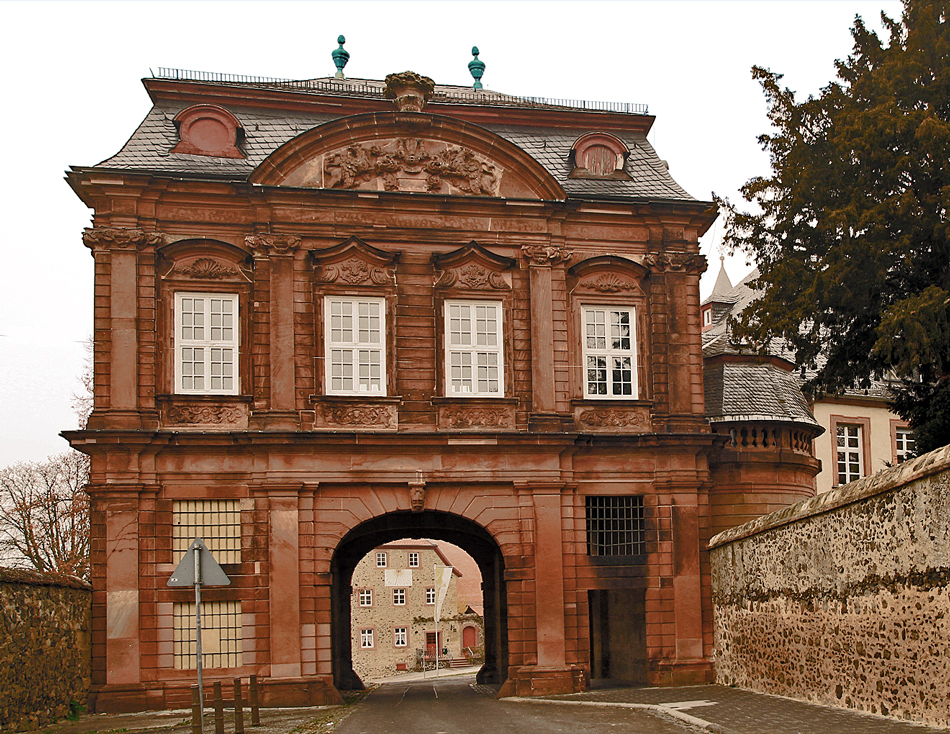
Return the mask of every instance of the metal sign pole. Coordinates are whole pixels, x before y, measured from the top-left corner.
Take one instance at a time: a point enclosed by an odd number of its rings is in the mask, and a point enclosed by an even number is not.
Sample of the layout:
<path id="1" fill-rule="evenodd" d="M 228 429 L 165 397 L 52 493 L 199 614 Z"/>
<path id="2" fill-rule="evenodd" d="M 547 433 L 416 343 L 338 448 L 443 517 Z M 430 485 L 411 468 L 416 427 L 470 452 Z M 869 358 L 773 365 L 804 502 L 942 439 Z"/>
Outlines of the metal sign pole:
<path id="1" fill-rule="evenodd" d="M 204 734 L 203 676 L 202 657 L 201 624 L 201 547 L 196 543 L 194 549 L 195 575 L 195 605 L 196 613 L 195 617 L 196 633 L 197 671 L 197 675 L 199 691 L 199 699 L 201 718 L 201 732 Z"/>
<path id="2" fill-rule="evenodd" d="M 438 602 L 439 590 L 439 580 L 437 568 L 437 563 L 434 563 L 434 571 L 436 595 L 435 637 L 436 658 L 435 661 L 435 673 L 436 677 L 439 677 L 439 659 L 440 651 L 439 628 L 440 606 Z"/>

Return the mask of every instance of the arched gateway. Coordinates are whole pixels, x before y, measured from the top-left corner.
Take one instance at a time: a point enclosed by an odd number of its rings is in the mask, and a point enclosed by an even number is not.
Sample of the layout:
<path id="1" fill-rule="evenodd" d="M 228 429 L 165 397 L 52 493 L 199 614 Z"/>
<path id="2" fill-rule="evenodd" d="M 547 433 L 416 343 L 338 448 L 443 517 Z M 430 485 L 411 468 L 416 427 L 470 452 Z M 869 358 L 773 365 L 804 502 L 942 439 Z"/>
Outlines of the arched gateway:
<path id="1" fill-rule="evenodd" d="M 711 674 L 712 620 L 706 543 L 712 530 L 769 504 L 760 499 L 779 486 L 781 502 L 813 491 L 812 425 L 764 425 L 773 418 L 730 404 L 714 415 L 722 432 L 713 434 L 705 417 L 698 289 L 705 262 L 697 243 L 715 216 L 676 184 L 646 138 L 654 119 L 638 107 L 551 103 L 441 85 L 408 72 L 382 81 L 322 79 L 288 83 L 177 73 L 144 81 L 154 106 L 122 151 L 97 166 L 71 169 L 67 180 L 95 215 L 83 238 L 95 260 L 95 407 L 85 430 L 66 433 L 74 447 L 91 455 L 94 708 L 115 711 L 187 705 L 196 667 L 193 594 L 166 583 L 192 538 L 202 537 L 232 579 L 232 586 L 207 589 L 203 596 L 205 681 L 259 676 L 266 706 L 338 702 L 338 688 L 356 685 L 347 649 L 348 580 L 357 559 L 374 545 L 406 535 L 445 539 L 475 557 L 486 579 L 486 663 L 481 679 L 502 683 L 503 696 L 583 690 L 592 675 L 660 685 L 709 681 Z M 718 374 L 733 374 L 728 353 Z"/>
<path id="2" fill-rule="evenodd" d="M 413 512 L 393 512 L 365 521 L 348 533 L 336 548 L 332 563 L 332 594 L 333 680 L 338 689 L 362 688 L 362 683 L 352 668 L 350 616 L 352 591 L 350 582 L 356 565 L 367 552 L 385 543 L 405 537 L 423 537 L 451 542 L 466 551 L 478 566 L 482 576 L 485 662 L 477 677 L 479 683 L 502 683 L 507 677 L 508 660 L 507 647 L 507 609 L 505 587 L 505 560 L 500 547 L 490 532 L 476 523 L 459 515 L 446 512 L 422 510 Z M 470 633 L 471 628 L 466 627 L 467 637 L 463 637 L 463 645 L 476 646 L 479 640 Z"/>

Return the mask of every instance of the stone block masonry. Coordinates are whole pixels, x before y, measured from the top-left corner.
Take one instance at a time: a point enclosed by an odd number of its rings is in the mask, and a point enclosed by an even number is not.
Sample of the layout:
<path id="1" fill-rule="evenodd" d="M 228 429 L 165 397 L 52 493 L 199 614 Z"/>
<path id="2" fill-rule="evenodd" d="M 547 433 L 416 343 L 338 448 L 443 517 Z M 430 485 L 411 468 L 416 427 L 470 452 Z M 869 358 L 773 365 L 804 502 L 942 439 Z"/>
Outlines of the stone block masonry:
<path id="1" fill-rule="evenodd" d="M 710 540 L 714 612 L 716 679 L 718 683 L 942 726 L 950 725 L 950 533 L 950 446 L 724 532 Z"/>
<path id="2" fill-rule="evenodd" d="M 91 623 L 91 586 L 77 578 L 17 569 L 0 568 L 0 731 L 20 731 L 38 728 L 70 713 L 71 706 L 86 705 L 91 679 L 90 635 Z"/>

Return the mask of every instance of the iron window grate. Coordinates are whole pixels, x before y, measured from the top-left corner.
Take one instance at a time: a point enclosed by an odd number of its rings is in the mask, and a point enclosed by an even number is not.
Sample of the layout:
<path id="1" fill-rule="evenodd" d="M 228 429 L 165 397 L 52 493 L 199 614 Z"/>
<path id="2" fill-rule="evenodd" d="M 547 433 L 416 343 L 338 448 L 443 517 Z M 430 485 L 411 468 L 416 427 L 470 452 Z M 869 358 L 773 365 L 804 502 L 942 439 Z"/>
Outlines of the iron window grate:
<path id="1" fill-rule="evenodd" d="M 178 563 L 195 538 L 201 538 L 219 563 L 241 563 L 241 516 L 239 500 L 188 500 L 173 502 L 173 532 L 172 543 L 174 563 Z"/>
<path id="2" fill-rule="evenodd" d="M 587 550 L 589 556 L 637 556 L 646 554 L 646 536 L 643 496 L 587 496 L 585 500 L 586 508 Z"/>
<path id="3" fill-rule="evenodd" d="M 224 601 L 206 602 L 202 601 L 202 665 L 207 668 L 233 668 L 242 666 L 242 617 L 240 601 Z M 197 669 L 197 649 L 195 633 L 195 603 L 174 603 L 174 668 L 179 669 Z"/>

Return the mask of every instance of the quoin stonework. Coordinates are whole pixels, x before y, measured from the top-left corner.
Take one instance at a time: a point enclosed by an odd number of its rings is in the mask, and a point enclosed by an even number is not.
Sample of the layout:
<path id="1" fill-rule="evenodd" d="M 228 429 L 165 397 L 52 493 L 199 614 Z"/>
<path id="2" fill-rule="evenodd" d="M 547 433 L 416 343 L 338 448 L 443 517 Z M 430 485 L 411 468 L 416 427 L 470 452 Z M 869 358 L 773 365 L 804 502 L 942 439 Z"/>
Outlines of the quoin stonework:
<path id="1" fill-rule="evenodd" d="M 711 408 L 705 402 L 698 279 L 707 266 L 697 241 L 715 219 L 711 205 L 683 191 L 646 138 L 655 118 L 636 105 L 554 103 L 438 84 L 414 74 L 396 74 L 383 81 L 327 78 L 292 82 L 165 71 L 143 82 L 153 106 L 116 155 L 94 166 L 72 167 L 67 181 L 94 216 L 82 239 L 95 261 L 95 407 L 86 430 L 65 433 L 74 447 L 92 457 L 93 703 L 99 712 L 187 705 L 196 665 L 191 591 L 166 585 L 188 542 L 202 536 L 233 582 L 204 592 L 205 680 L 259 675 L 265 705 L 331 703 L 362 682 L 353 664 L 351 591 L 356 564 L 371 550 L 402 538 L 426 538 L 458 544 L 479 564 L 484 586 L 484 662 L 478 680 L 502 684 L 502 696 L 584 690 L 593 675 L 659 685 L 711 681 L 713 629 L 707 542 L 714 531 L 814 494 L 813 436 L 821 431 L 806 408 L 782 405 L 750 415 L 730 387 L 736 364 L 728 354 L 705 366 L 706 391 L 721 385 Z M 775 361 L 758 388 L 791 390 L 791 365 Z"/>

